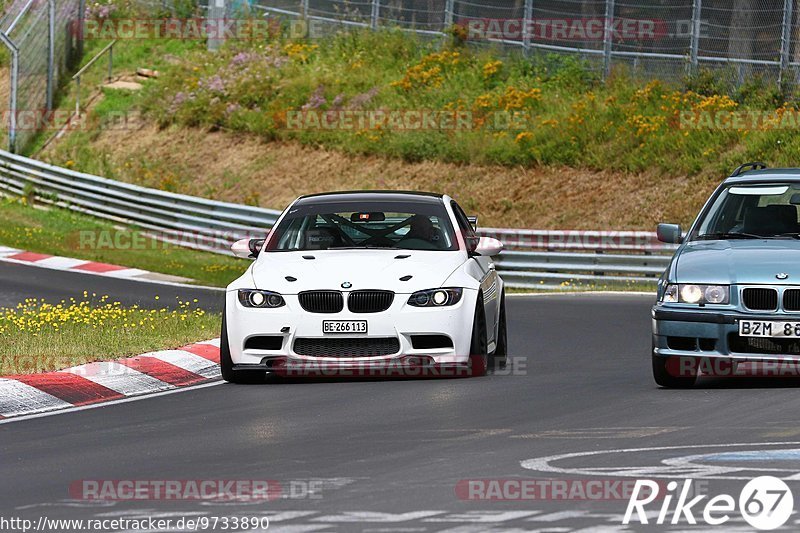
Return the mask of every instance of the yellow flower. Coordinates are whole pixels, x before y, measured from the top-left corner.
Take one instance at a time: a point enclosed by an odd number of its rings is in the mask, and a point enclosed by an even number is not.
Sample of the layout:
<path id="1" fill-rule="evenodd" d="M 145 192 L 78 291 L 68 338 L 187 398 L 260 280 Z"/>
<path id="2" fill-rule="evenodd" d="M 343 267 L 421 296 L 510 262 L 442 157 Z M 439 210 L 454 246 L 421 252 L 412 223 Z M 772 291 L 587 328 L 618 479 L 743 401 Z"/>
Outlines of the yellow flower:
<path id="1" fill-rule="evenodd" d="M 496 74 L 498 73 L 503 65 L 503 62 L 499 60 L 491 61 L 483 65 L 483 77 L 486 79 L 492 78 Z"/>
<path id="2" fill-rule="evenodd" d="M 533 139 L 533 134 L 530 132 L 521 132 L 516 136 L 515 141 L 517 143 L 522 143 L 527 142 Z"/>

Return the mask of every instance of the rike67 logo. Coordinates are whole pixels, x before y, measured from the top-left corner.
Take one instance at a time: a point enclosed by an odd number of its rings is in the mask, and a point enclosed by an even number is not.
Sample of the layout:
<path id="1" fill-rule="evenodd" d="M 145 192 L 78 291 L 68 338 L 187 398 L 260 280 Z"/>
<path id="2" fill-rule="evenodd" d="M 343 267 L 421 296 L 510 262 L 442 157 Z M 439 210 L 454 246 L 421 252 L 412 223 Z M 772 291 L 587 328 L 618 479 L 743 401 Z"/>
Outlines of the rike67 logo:
<path id="1" fill-rule="evenodd" d="M 630 498 L 622 523 L 627 526 L 632 520 L 641 524 L 649 524 L 655 509 L 645 509 L 649 504 L 659 501 L 658 515 L 654 523 L 660 525 L 669 523 L 673 525 L 680 524 L 684 519 L 687 524 L 697 524 L 697 514 L 706 525 L 717 526 L 722 525 L 731 520 L 737 511 L 750 526 L 759 530 L 773 530 L 785 524 L 793 511 L 793 495 L 785 482 L 778 478 L 770 476 L 760 476 L 749 481 L 744 487 L 737 498 L 728 494 L 722 494 L 711 497 L 707 495 L 692 495 L 692 479 L 685 479 L 680 489 L 678 482 L 672 481 L 665 485 L 649 480 L 637 480 Z"/>

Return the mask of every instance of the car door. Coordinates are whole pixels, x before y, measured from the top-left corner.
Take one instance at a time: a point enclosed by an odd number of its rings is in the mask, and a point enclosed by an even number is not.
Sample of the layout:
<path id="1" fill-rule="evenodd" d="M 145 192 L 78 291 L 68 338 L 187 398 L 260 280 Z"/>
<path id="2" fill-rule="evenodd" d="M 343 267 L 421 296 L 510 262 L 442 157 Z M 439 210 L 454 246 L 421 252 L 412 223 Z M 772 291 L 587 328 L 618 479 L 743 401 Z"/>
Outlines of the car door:
<path id="1" fill-rule="evenodd" d="M 484 299 L 484 306 L 487 325 L 487 343 L 496 343 L 496 333 L 499 310 L 498 278 L 492 257 L 478 256 L 470 253 L 470 260 L 475 262 L 478 266 L 482 275 L 480 283 Z M 461 233 L 463 235 L 469 249 L 474 249 L 478 242 L 479 238 L 464 212 L 456 202 L 452 201 L 451 205 Z"/>

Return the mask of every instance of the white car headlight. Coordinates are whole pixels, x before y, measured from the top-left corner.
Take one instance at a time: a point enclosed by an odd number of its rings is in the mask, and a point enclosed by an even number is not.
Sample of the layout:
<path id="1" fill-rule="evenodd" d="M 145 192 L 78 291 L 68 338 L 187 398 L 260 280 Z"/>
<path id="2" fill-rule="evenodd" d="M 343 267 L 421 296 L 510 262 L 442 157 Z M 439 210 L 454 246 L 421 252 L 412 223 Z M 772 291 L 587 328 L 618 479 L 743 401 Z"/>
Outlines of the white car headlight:
<path id="1" fill-rule="evenodd" d="M 238 292 L 238 297 L 240 302 L 244 307 L 259 308 L 277 308 L 285 305 L 285 302 L 283 298 L 280 294 L 274 292 L 251 289 L 240 289 Z"/>
<path id="2" fill-rule="evenodd" d="M 411 295 L 408 301 L 409 305 L 417 307 L 438 307 L 454 305 L 460 301 L 463 292 L 461 288 L 442 288 L 438 289 L 430 289 L 416 292 Z"/>
<path id="3" fill-rule="evenodd" d="M 730 300 L 730 293 L 728 285 L 686 284 L 671 284 L 667 286 L 661 302 L 670 303 L 709 304 L 728 304 Z"/>

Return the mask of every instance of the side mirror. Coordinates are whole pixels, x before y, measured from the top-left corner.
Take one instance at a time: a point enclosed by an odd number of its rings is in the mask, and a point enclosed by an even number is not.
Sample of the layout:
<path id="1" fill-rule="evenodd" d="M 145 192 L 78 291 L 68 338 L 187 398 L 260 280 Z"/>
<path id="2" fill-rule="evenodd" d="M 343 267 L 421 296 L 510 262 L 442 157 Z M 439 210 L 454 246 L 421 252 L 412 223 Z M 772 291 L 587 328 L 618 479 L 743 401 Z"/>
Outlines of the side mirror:
<path id="1" fill-rule="evenodd" d="M 242 239 L 235 242 L 231 247 L 232 252 L 236 257 L 245 258 L 256 258 L 259 254 L 262 247 L 266 239 Z"/>
<path id="2" fill-rule="evenodd" d="M 677 224 L 662 224 L 657 225 L 657 237 L 659 241 L 671 244 L 679 244 L 683 241 L 681 227 Z"/>
<path id="3" fill-rule="evenodd" d="M 474 252 L 476 255 L 485 256 L 494 256 L 500 253 L 505 246 L 497 239 L 489 237 L 480 237 Z"/>

